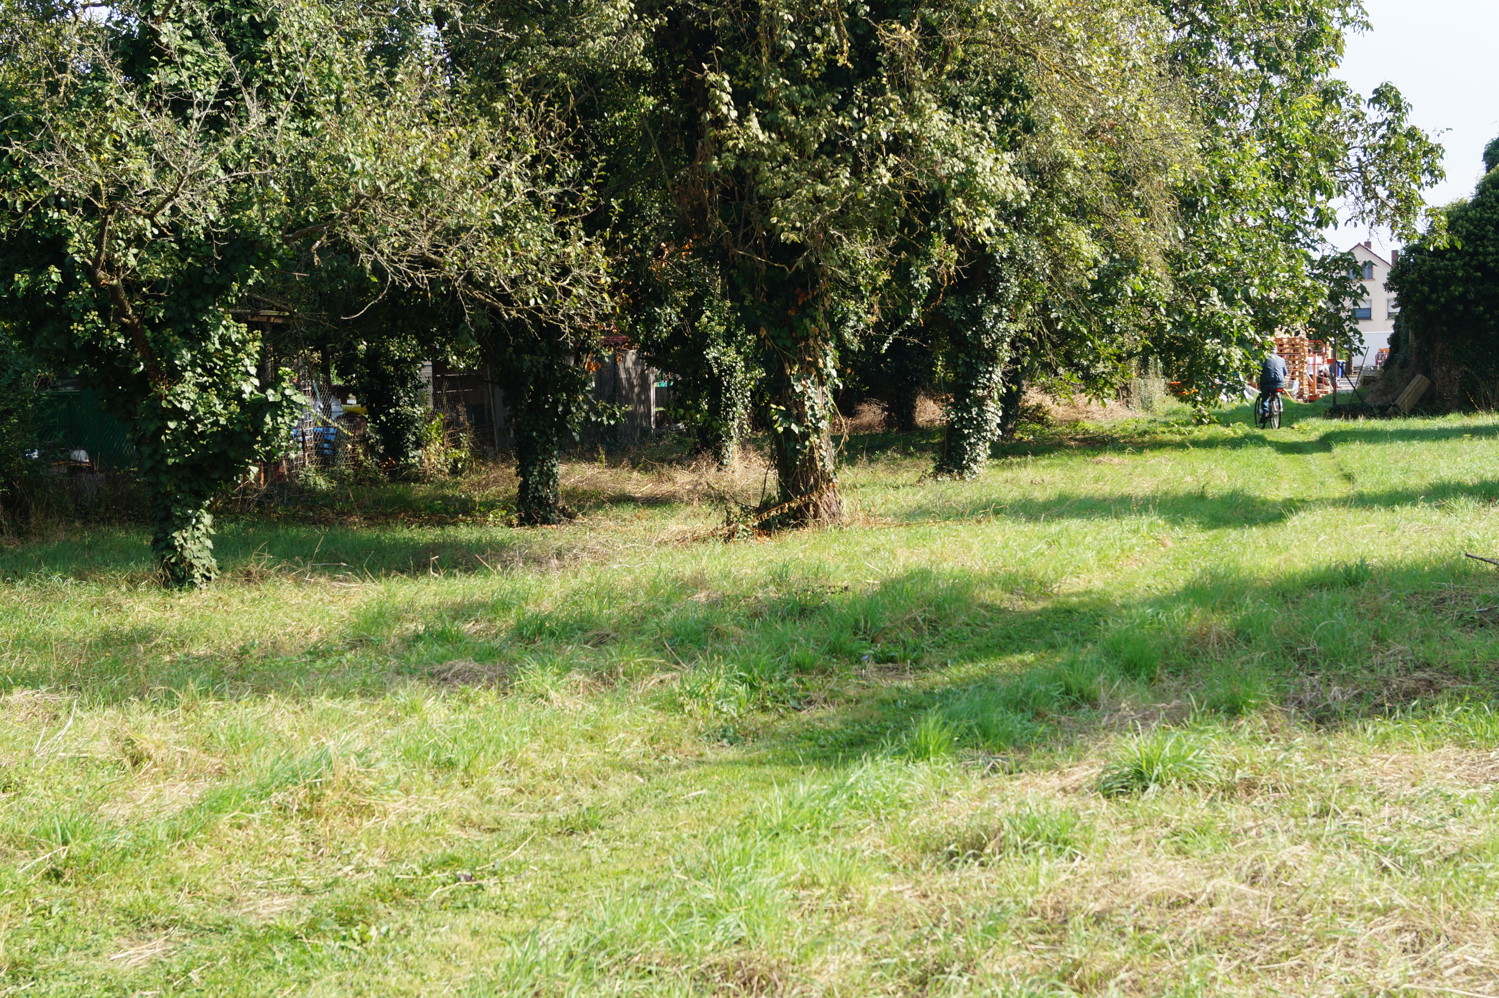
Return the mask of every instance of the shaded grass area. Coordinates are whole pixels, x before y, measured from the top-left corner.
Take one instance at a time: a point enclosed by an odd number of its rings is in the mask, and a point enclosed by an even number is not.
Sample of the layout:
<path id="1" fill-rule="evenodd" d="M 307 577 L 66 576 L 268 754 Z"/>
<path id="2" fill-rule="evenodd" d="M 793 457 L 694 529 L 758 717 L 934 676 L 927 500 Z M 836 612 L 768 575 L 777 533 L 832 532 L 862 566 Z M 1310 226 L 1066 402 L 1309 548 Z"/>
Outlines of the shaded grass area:
<path id="1" fill-rule="evenodd" d="M 1418 995 L 1436 988 L 1483 993 L 1499 974 L 1499 715 L 1495 711 L 1499 576 L 1460 555 L 1499 552 L 1493 515 L 1494 419 L 1352 424 L 1300 421 L 1275 434 L 1145 423 L 1039 434 L 974 483 L 926 481 L 924 438 L 850 455 L 851 527 L 731 545 L 697 540 L 718 516 L 676 471 L 594 463 L 570 469 L 598 499 L 573 526 L 529 533 L 476 523 L 363 526 L 236 518 L 221 536 L 226 583 L 186 597 L 148 587 L 140 534 L 119 530 L 0 549 L 0 991 L 36 994 L 583 994 Z M 753 467 L 717 487 L 753 489 Z"/>

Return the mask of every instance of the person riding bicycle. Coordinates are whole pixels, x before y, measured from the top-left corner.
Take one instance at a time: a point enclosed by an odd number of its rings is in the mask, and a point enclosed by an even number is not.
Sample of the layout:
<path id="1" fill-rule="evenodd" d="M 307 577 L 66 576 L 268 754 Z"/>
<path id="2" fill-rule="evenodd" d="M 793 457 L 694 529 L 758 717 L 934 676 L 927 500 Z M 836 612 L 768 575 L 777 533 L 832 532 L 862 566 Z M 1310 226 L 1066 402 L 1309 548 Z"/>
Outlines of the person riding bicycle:
<path id="1" fill-rule="evenodd" d="M 1285 360 L 1272 350 L 1262 365 L 1259 378 L 1259 395 L 1256 401 L 1256 413 L 1263 413 L 1270 399 L 1286 387 L 1288 376 L 1288 370 Z"/>

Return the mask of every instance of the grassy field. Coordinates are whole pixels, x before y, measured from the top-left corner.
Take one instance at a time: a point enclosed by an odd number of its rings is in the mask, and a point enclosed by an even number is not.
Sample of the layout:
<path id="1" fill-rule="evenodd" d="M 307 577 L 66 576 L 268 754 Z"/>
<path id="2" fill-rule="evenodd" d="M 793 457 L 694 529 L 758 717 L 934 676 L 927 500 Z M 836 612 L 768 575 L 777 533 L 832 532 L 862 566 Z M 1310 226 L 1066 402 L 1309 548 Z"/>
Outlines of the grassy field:
<path id="1" fill-rule="evenodd" d="M 566 470 L 580 520 L 560 530 L 507 529 L 503 475 L 389 494 L 330 483 L 321 501 L 223 517 L 219 549 L 227 576 L 205 593 L 170 595 L 151 586 L 143 534 L 130 528 L 40 537 L 0 551 L 0 995 L 625 995 L 1358 996 L 1499 995 L 1499 571 L 1463 554 L 1499 555 L 1499 418 L 1333 423 L 1293 406 L 1288 427 L 1264 434 L 1238 421 L 1200 429 L 1141 420 L 1039 433 L 972 483 L 927 480 L 931 437 L 855 437 L 845 443 L 850 526 L 730 544 L 712 538 L 724 512 L 705 495 L 754 500 L 764 469 L 723 476 L 663 466 L 576 462 Z"/>

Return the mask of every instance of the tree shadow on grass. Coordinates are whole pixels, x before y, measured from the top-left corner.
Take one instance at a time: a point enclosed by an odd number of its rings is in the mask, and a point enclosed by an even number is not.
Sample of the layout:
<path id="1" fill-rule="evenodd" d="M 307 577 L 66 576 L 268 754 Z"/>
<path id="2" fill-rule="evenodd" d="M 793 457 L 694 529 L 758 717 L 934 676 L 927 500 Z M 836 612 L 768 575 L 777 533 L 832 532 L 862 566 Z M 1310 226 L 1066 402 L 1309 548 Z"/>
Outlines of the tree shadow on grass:
<path id="1" fill-rule="evenodd" d="M 1255 430 L 1248 405 L 1225 414 L 1217 425 L 1224 428 L 1240 426 L 1253 432 L 1229 435 L 1209 435 L 1192 426 L 1130 425 L 1114 431 L 1107 424 L 1052 428 L 1034 439 L 995 446 L 995 457 L 1032 457 L 1126 450 L 1141 452 L 1202 449 L 1240 450 L 1266 446 L 1303 447 L 1311 441 L 1286 441 L 1278 430 Z M 1290 417 L 1284 428 L 1309 427 L 1319 430 L 1315 442 L 1317 453 L 1348 444 L 1406 444 L 1433 443 L 1471 438 L 1475 441 L 1499 439 L 1499 424 L 1477 425 L 1467 422 L 1436 421 L 1419 417 L 1354 421 L 1335 421 L 1324 418 L 1320 405 L 1312 411 L 1296 412 L 1297 406 L 1287 410 Z"/>
<path id="2" fill-rule="evenodd" d="M 222 525 L 213 539 L 222 580 L 256 582 L 279 577 L 314 582 L 371 580 L 386 577 L 484 574 L 510 570 L 555 571 L 617 557 L 619 544 L 606 544 L 583 524 L 559 530 L 474 525 L 415 529 L 405 526 L 314 525 L 267 520 L 236 519 Z M 62 580 L 85 581 L 105 580 L 127 586 L 154 586 L 156 576 L 147 533 L 142 529 L 112 528 L 88 530 L 84 536 L 37 540 L 9 548 L 0 547 L 0 582 Z"/>
<path id="3" fill-rule="evenodd" d="M 735 573 L 727 590 L 697 572 L 639 578 L 605 575 L 569 588 L 506 589 L 433 607 L 396 605 L 371 593 L 337 633 L 316 636 L 300 649 L 271 634 L 233 650 L 202 655 L 176 651 L 186 640 L 181 633 L 137 621 L 101 625 L 80 636 L 73 654 L 19 663 L 4 676 L 7 688 L 68 686 L 94 701 L 112 702 L 191 686 L 238 698 L 274 695 L 366 696 L 415 681 L 445 688 L 470 677 L 492 685 L 579 675 L 609 685 L 666 676 L 683 692 L 667 698 L 688 712 L 712 711 L 732 702 L 751 710 L 770 709 L 787 700 L 811 702 L 852 670 L 882 668 L 941 657 L 962 661 L 1021 648 L 1050 648 L 1078 627 L 1092 626 L 1108 606 L 1090 598 L 1048 599 L 1048 582 L 1021 573 L 914 570 L 858 588 L 782 564 L 747 580 Z"/>
<path id="4" fill-rule="evenodd" d="M 901 515 L 900 522 L 958 523 L 979 520 L 1011 520 L 1034 523 L 1063 520 L 1118 520 L 1148 516 L 1211 530 L 1266 526 L 1285 522 L 1291 515 L 1323 508 L 1384 510 L 1421 505 L 1444 505 L 1459 502 L 1499 503 L 1499 478 L 1475 482 L 1455 481 L 1436 483 L 1421 488 L 1363 492 L 1308 499 L 1275 499 L 1242 490 L 1177 492 L 1113 493 L 1058 492 L 1049 497 L 1024 497 L 1000 501 L 983 500 L 911 508 Z"/>
<path id="5" fill-rule="evenodd" d="M 504 504 L 435 489 L 385 485 L 375 500 L 311 509 L 309 522 L 295 509 L 272 509 L 271 515 L 237 514 L 223 517 L 215 544 L 225 575 L 253 580 L 271 575 L 323 578 L 482 573 L 509 567 L 564 567 L 606 558 L 608 554 L 583 531 L 519 531 L 506 526 Z M 1006 516 L 1024 520 L 1117 518 L 1152 511 L 1172 520 L 1211 527 L 1279 522 L 1292 510 L 1323 504 L 1371 506 L 1451 500 L 1467 494 L 1491 500 L 1495 482 L 1470 486 L 1454 483 L 1432 488 L 1283 503 L 1267 500 L 1248 491 L 1101 495 L 1059 494 L 1055 497 L 913 510 L 905 519 L 955 521 Z M 1485 442 L 1499 437 L 1499 425 L 1476 425 L 1470 422 L 1402 419 L 1331 423 L 1311 440 L 1289 439 L 1270 431 L 1236 435 L 1205 436 L 1190 428 L 1134 427 L 1117 433 L 1098 428 L 1051 430 L 1044 440 L 999 446 L 998 456 L 1080 455 L 1090 452 L 1268 448 L 1288 457 L 1326 454 L 1351 444 L 1419 444 L 1468 439 Z M 79 528 L 71 536 L 0 548 L 0 580 L 110 578 L 125 584 L 149 584 L 154 576 L 144 530 L 117 527 Z M 567 496 L 585 513 L 600 513 L 618 508 L 665 509 L 692 499 L 680 486 L 662 493 L 602 486 L 566 489 Z M 842 444 L 845 461 L 902 454 L 929 455 L 941 437 L 937 429 L 908 434 L 887 433 L 850 436 Z M 430 529 L 424 537 L 409 531 L 409 525 Z"/>
<path id="6" fill-rule="evenodd" d="M 1145 516 L 1158 517 L 1174 523 L 1189 523 L 1208 529 L 1239 528 L 1280 523 L 1289 516 L 1289 505 L 1241 490 L 1208 493 L 1196 492 L 1125 493 L 1112 494 L 1060 492 L 1048 497 L 1024 497 L 995 502 L 947 503 L 940 507 L 916 507 L 903 514 L 902 519 L 909 522 L 965 522 L 977 520 L 1009 520 L 1031 523 L 1074 520 L 1119 520 Z M 1292 508 L 1302 508 L 1306 504 L 1297 502 Z"/>
<path id="7" fill-rule="evenodd" d="M 1122 595 L 1103 587 L 1083 593 L 1060 592 L 1025 572 L 923 568 L 859 585 L 836 582 L 814 569 L 771 567 L 752 579 L 687 571 L 641 580 L 609 575 L 536 599 L 502 593 L 422 608 L 369 602 L 341 631 L 315 638 L 303 649 L 244 647 L 210 655 L 173 654 L 158 627 L 138 622 L 104 626 L 68 661 L 29 660 L 6 672 L 3 689 L 68 688 L 94 704 L 179 697 L 189 690 L 227 698 L 379 698 L 400 687 L 426 687 L 440 696 L 465 685 L 495 687 L 495 696 L 544 696 L 562 687 L 582 696 L 608 696 L 611 688 L 667 712 L 701 718 L 710 738 L 751 743 L 757 760 L 799 765 L 840 765 L 869 753 L 920 754 L 923 730 L 943 732 L 952 750 L 999 758 L 1075 744 L 1129 728 L 1277 709 L 1316 725 L 1346 725 L 1463 698 L 1489 704 L 1499 701 L 1494 637 L 1499 636 L 1499 575 L 1465 562 L 1377 569 L 1355 561 L 1287 575 L 1207 570 L 1172 591 Z"/>
<path id="8" fill-rule="evenodd" d="M 225 524 L 214 541 L 225 580 L 255 582 L 278 577 L 312 582 L 365 581 L 388 577 L 481 575 L 517 571 L 559 572 L 618 559 L 621 541 L 593 533 L 586 522 L 556 531 L 474 526 L 413 530 L 402 527 L 315 526 L 240 519 Z M 1402 507 L 1464 503 L 1499 504 L 1499 479 L 1434 483 L 1418 488 L 1363 492 L 1308 499 L 1274 499 L 1242 489 L 1144 492 L 1062 492 L 997 501 L 986 498 L 913 507 L 900 514 L 896 523 L 954 523 L 1003 520 L 1022 522 L 1120 520 L 1147 516 L 1215 531 L 1280 524 L 1294 514 L 1323 508 L 1387 510 Z M 105 580 L 124 586 L 154 586 L 155 574 L 144 531 L 109 527 L 84 536 L 37 541 L 0 550 L 0 583 Z M 1317 445 L 1315 441 L 1282 444 L 1288 454 Z M 645 537 L 637 543 L 649 546 L 662 541 Z"/>
<path id="9" fill-rule="evenodd" d="M 396 672 L 418 683 L 449 683 L 454 660 L 489 667 L 476 674 L 525 695 L 539 675 L 550 681 L 572 676 L 627 688 L 652 687 L 659 708 L 704 718 L 711 738 L 754 744 L 757 759 L 795 765 L 840 765 L 869 753 L 918 753 L 923 725 L 944 728 L 956 750 L 991 758 L 1065 746 L 1137 727 L 1276 710 L 1315 726 L 1343 726 L 1463 699 L 1499 705 L 1493 638 L 1499 635 L 1499 576 L 1461 563 L 1380 569 L 1354 561 L 1283 576 L 1206 570 L 1175 591 L 1122 598 L 1108 591 L 1054 593 L 1041 581 L 1017 573 L 916 570 L 858 589 L 783 579 L 735 595 L 704 592 L 685 579 L 645 592 L 495 615 L 496 607 L 479 603 L 453 604 L 431 625 L 398 642 Z"/>
<path id="10" fill-rule="evenodd" d="M 1235 573 L 1206 572 L 1176 592 L 1131 602 L 1089 606 L 1071 642 L 1018 647 L 1003 641 L 971 646 L 972 658 L 947 659 L 904 674 L 858 676 L 830 709 L 786 714 L 766 726 L 761 741 L 766 753 L 785 759 L 840 764 L 874 753 L 924 757 L 936 729 L 954 752 L 1007 766 L 1033 750 L 1062 748 L 1123 731 L 1236 717 L 1268 708 L 1314 728 L 1343 728 L 1394 716 L 1417 717 L 1461 703 L 1499 709 L 1499 612 L 1499 575 L 1462 566 L 1405 568 L 1387 577 L 1358 562 L 1268 579 Z M 1036 618 L 1055 622 L 1053 611 Z"/>

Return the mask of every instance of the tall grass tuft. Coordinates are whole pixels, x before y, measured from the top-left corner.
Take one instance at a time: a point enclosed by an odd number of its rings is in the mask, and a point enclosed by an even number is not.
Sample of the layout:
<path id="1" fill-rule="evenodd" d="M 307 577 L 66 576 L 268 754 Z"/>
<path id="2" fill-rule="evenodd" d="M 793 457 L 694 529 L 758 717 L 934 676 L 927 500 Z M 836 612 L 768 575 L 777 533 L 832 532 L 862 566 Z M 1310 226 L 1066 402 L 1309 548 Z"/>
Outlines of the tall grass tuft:
<path id="1" fill-rule="evenodd" d="M 939 710 L 931 710 L 924 715 L 906 736 L 902 746 L 904 755 L 914 761 L 929 762 L 950 759 L 955 755 L 962 740 L 962 732 Z"/>
<path id="2" fill-rule="evenodd" d="M 1103 643 L 1103 650 L 1107 659 L 1127 678 L 1149 683 L 1156 680 L 1163 668 L 1165 659 L 1164 637 L 1137 625 L 1114 630 L 1106 636 Z"/>
<path id="3" fill-rule="evenodd" d="M 1106 796 L 1120 796 L 1144 793 L 1154 793 L 1171 786 L 1200 786 L 1217 780 L 1221 773 L 1220 764 L 1208 747 L 1187 732 L 1161 729 L 1131 738 L 1106 766 L 1098 784 L 1099 791 Z"/>

